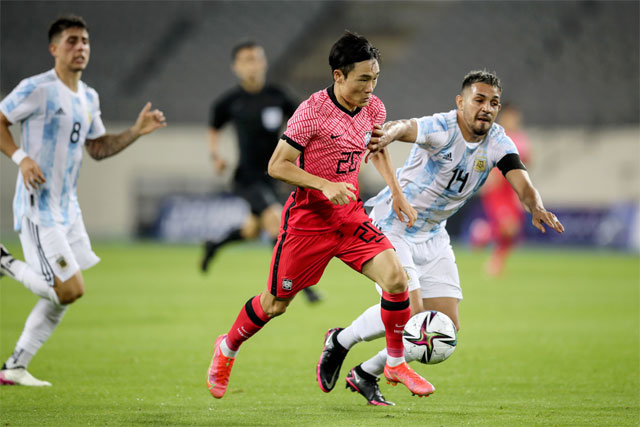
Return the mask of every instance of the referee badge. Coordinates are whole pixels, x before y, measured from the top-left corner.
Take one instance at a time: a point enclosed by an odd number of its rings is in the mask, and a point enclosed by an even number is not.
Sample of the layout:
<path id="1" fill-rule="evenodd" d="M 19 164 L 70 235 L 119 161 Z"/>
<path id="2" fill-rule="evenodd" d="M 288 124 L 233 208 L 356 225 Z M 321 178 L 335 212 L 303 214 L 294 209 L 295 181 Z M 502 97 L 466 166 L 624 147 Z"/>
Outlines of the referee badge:
<path id="1" fill-rule="evenodd" d="M 270 131 L 274 131 L 280 128 L 282 124 L 283 120 L 283 112 L 281 108 L 276 106 L 271 106 L 273 107 L 268 107 L 263 110 L 261 115 L 264 128 Z"/>
<path id="2" fill-rule="evenodd" d="M 292 284 L 293 284 L 291 279 L 286 279 L 285 277 L 282 281 L 282 290 L 285 291 L 290 291 L 292 288 Z"/>
<path id="3" fill-rule="evenodd" d="M 483 172 L 486 170 L 487 166 L 487 159 L 484 157 L 479 156 L 475 159 L 473 169 L 478 172 Z"/>

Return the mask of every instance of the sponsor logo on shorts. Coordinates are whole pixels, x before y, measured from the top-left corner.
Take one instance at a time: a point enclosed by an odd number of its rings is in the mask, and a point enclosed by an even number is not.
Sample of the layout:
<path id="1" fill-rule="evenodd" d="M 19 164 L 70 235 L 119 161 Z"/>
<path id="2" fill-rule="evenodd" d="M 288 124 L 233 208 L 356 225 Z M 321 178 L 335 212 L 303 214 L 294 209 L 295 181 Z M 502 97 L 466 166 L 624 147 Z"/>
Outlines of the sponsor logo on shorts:
<path id="1" fill-rule="evenodd" d="M 68 262 L 66 260 L 63 256 L 59 256 L 56 260 L 56 262 L 60 267 L 60 268 L 64 269 L 68 266 Z"/>
<path id="2" fill-rule="evenodd" d="M 287 291 L 289 291 L 293 288 L 292 287 L 293 284 L 291 279 L 286 279 L 285 277 L 282 281 L 282 290 Z"/>

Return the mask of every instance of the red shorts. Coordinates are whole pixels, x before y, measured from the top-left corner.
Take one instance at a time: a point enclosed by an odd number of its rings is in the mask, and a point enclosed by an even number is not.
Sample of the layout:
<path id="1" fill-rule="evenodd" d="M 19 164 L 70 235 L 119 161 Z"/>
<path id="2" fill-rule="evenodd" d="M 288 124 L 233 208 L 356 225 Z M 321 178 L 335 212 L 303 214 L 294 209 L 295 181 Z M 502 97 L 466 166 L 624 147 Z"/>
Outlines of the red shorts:
<path id="1" fill-rule="evenodd" d="M 268 282 L 268 288 L 272 294 L 278 298 L 290 298 L 303 289 L 316 284 L 320 279 L 330 260 L 335 256 L 355 270 L 361 273 L 363 264 L 387 249 L 394 249 L 392 245 L 383 233 L 374 226 L 364 210 L 360 208 L 353 213 L 347 222 L 343 223 L 337 230 L 320 234 L 306 235 L 292 234 L 288 232 L 286 224 L 282 228 L 274 249 Z"/>

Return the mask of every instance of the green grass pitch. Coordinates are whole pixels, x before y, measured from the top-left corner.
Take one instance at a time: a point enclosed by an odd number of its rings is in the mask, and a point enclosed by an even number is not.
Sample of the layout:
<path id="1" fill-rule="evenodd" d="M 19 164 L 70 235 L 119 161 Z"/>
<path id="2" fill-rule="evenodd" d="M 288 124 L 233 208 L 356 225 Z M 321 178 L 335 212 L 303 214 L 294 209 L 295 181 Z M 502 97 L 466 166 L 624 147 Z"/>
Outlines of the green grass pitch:
<path id="1" fill-rule="evenodd" d="M 148 244 L 105 244 L 94 247 L 103 262 L 85 272 L 86 295 L 72 306 L 57 331 L 36 356 L 28 369 L 37 377 L 53 382 L 52 388 L 2 387 L 0 391 L 0 424 L 5 425 L 320 425 L 395 426 L 442 425 L 636 425 L 640 424 L 639 353 L 639 258 L 625 254 L 521 249 L 510 259 L 505 276 L 496 280 L 484 276 L 482 266 L 487 254 L 456 248 L 465 300 L 461 304 L 461 329 L 458 348 L 449 360 L 436 366 L 412 365 L 435 385 L 438 391 L 430 398 L 415 398 L 402 386 L 392 387 L 381 381 L 382 393 L 398 406 L 386 408 L 368 406 L 362 397 L 345 389 L 343 378 L 330 394 L 322 393 L 315 381 L 315 368 L 327 328 L 346 325 L 379 298 L 371 283 L 334 259 L 317 287 L 327 300 L 311 307 L 301 294 L 285 315 L 274 320 L 242 347 L 232 373 L 229 389 L 222 401 L 211 398 L 204 383 L 214 339 L 229 328 L 242 304 L 265 287 L 271 252 L 265 246 L 237 245 L 227 248 L 214 260 L 210 274 L 203 277 L 197 269 L 200 248 L 193 246 L 164 246 Z M 0 360 L 9 356 L 36 298 L 17 283 L 7 278 L 0 279 Z M 357 345 L 348 355 L 340 376 L 384 346 L 383 340 Z M 19 244 L 9 246 L 19 256 Z"/>

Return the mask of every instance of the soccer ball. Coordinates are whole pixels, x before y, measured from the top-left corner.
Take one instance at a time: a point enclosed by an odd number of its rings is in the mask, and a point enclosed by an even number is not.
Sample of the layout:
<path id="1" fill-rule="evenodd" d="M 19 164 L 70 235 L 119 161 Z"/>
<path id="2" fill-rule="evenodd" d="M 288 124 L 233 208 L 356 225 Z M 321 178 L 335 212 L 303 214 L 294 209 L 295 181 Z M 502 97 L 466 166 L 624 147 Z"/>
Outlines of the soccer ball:
<path id="1" fill-rule="evenodd" d="M 436 364 L 441 362 L 448 358 L 456 348 L 457 340 L 457 335 L 456 328 L 452 320 L 446 314 L 436 311 L 426 311 L 417 314 L 410 318 L 405 327 L 403 333 L 403 341 L 406 353 L 416 360 L 426 364 Z"/>

